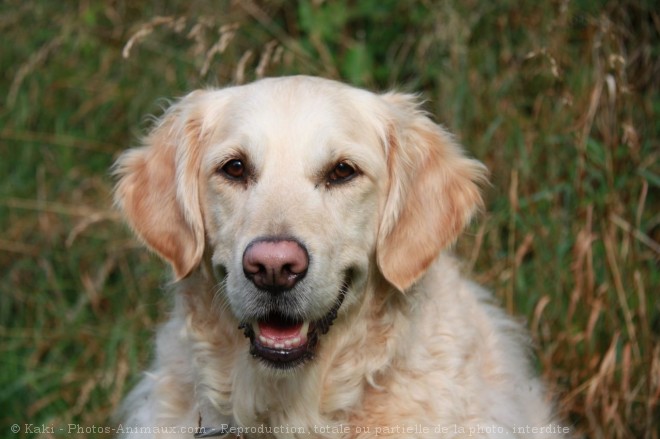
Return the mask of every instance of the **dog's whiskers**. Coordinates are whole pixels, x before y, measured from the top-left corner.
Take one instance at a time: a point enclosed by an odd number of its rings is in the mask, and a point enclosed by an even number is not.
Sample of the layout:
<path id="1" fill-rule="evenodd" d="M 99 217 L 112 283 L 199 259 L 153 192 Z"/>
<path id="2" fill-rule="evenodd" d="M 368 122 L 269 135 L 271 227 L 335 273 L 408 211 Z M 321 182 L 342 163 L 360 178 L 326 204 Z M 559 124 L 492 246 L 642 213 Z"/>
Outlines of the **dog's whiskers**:
<path id="1" fill-rule="evenodd" d="M 228 301 L 226 300 L 226 296 L 224 293 L 227 288 L 227 278 L 225 277 L 214 285 L 212 289 L 212 301 L 211 306 L 216 309 L 221 313 L 223 313 L 230 310 Z"/>

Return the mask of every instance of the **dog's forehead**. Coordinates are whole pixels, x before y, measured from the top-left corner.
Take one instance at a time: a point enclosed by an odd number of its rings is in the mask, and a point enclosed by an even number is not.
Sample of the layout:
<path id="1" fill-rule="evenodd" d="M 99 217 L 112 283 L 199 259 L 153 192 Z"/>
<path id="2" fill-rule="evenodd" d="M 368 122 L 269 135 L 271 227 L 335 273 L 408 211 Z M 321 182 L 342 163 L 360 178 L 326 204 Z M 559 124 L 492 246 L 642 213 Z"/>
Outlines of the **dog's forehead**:
<path id="1" fill-rule="evenodd" d="M 248 138 L 256 143 L 281 143 L 289 145 L 286 149 L 313 144 L 322 144 L 331 139 L 336 142 L 359 143 L 372 142 L 375 135 L 375 124 L 369 121 L 369 110 L 373 111 L 376 95 L 331 81 L 300 77 L 293 77 L 274 80 L 263 80 L 237 89 L 230 100 L 227 111 L 227 117 L 223 120 L 224 132 L 233 137 Z"/>
<path id="2" fill-rule="evenodd" d="M 243 122 L 242 127 L 249 126 L 251 130 L 260 130 L 270 136 L 285 132 L 294 132 L 300 135 L 307 131 L 324 131 L 331 127 L 336 130 L 351 129 L 351 119 L 346 117 L 345 106 L 350 97 L 338 95 L 337 90 L 332 90 L 327 87 L 312 88 L 310 84 L 293 83 L 289 84 L 271 83 L 256 83 L 254 87 L 247 87 L 232 101 L 230 108 Z"/>

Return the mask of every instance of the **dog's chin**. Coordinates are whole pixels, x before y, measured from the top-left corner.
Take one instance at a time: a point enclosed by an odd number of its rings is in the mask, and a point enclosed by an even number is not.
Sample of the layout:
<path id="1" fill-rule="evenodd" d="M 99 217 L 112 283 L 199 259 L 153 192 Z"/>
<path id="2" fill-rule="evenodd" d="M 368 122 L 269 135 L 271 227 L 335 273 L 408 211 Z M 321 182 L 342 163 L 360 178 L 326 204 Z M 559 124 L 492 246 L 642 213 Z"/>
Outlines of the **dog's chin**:
<path id="1" fill-rule="evenodd" d="M 267 366 L 280 370 L 290 370 L 298 367 L 313 359 L 319 344 L 321 336 L 326 334 L 329 330 L 337 316 L 348 289 L 348 284 L 344 283 L 341 288 L 333 306 L 322 318 L 314 321 L 303 320 L 276 312 L 272 312 L 255 321 L 241 323 L 239 327 L 250 340 L 250 354 Z"/>

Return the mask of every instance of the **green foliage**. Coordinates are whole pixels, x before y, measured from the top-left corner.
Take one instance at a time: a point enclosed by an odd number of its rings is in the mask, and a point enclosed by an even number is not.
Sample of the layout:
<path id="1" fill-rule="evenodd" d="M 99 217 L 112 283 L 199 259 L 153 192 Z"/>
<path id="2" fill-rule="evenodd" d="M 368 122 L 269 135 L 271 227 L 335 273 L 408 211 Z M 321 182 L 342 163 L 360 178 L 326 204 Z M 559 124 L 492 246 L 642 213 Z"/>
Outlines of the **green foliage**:
<path id="1" fill-rule="evenodd" d="M 160 115 L 166 102 L 200 86 L 242 83 L 265 76 L 312 73 L 379 90 L 394 88 L 423 94 L 428 110 L 492 171 L 486 211 L 456 246 L 478 280 L 493 289 L 509 310 L 529 319 L 542 372 L 559 398 L 562 414 L 588 437 L 658 437 L 659 420 L 660 320 L 658 259 L 660 244 L 658 137 L 659 16 L 654 2 L 640 0 L 616 1 L 534 2 L 349 0 L 144 2 L 115 1 L 55 2 L 6 0 L 0 4 L 0 28 L 4 42 L 0 57 L 0 331 L 3 368 L 0 385 L 1 426 L 17 423 L 102 425 L 150 359 L 151 333 L 168 310 L 164 267 L 133 240 L 112 208 L 110 167 L 119 152 L 136 143 L 147 125 L 146 114 Z"/>

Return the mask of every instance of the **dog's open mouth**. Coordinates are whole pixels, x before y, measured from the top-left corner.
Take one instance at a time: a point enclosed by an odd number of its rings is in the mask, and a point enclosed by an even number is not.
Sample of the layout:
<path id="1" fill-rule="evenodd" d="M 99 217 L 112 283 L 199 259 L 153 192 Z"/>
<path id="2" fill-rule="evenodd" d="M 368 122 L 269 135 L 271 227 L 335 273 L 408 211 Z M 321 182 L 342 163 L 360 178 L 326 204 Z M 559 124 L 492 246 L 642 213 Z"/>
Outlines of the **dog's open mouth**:
<path id="1" fill-rule="evenodd" d="M 279 313 L 271 313 L 256 322 L 242 323 L 239 327 L 250 340 L 251 345 L 250 350 L 251 355 L 260 359 L 271 366 L 280 369 L 287 369 L 295 367 L 313 358 L 319 341 L 319 336 L 327 333 L 333 323 L 342 304 L 348 288 L 347 284 L 344 284 L 341 289 L 334 305 L 327 314 L 317 321 L 309 321 L 297 320 Z"/>

